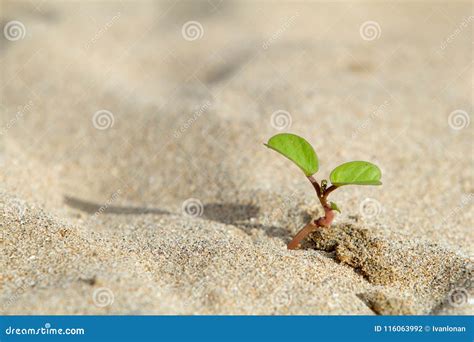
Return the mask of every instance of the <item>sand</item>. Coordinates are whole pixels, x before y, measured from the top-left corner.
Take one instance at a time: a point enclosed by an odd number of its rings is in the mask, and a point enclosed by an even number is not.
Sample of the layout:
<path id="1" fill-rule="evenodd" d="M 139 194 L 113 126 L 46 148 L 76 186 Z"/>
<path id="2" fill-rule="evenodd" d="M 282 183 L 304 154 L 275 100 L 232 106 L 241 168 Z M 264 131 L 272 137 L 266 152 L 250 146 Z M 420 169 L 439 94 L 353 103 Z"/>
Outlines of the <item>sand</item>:
<path id="1" fill-rule="evenodd" d="M 0 2 L 2 29 L 13 20 L 23 23 L 23 37 L 1 36 L 0 177 L 0 313 L 10 314 L 472 314 L 474 249 L 473 218 L 472 30 L 472 5 L 468 2 L 431 3 L 311 2 L 90 2 Z M 316 232 L 296 252 L 285 249 L 288 241 L 309 219 L 322 213 L 313 189 L 297 167 L 263 146 L 271 135 L 284 131 L 303 135 L 314 145 L 320 160 L 319 180 L 326 178 L 333 167 L 350 160 L 367 160 L 377 163 L 383 171 L 382 187 L 343 187 L 330 196 L 342 209 L 332 228 Z M 197 37 L 182 28 L 190 21 L 197 21 Z M 369 21 L 376 35 L 361 29 Z"/>

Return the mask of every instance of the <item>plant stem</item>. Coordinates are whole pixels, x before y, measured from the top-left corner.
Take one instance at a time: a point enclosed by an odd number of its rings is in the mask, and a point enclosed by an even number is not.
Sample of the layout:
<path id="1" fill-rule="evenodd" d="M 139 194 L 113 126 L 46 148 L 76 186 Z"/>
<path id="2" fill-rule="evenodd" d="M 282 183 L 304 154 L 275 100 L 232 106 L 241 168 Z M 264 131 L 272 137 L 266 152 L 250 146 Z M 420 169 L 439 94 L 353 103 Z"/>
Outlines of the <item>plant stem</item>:
<path id="1" fill-rule="evenodd" d="M 330 210 L 330 207 L 327 202 L 327 198 L 329 194 L 337 188 L 337 186 L 333 185 L 323 191 L 317 181 L 313 176 L 309 176 L 308 178 L 309 180 L 312 184 L 315 189 L 319 200 L 324 209 L 329 208 Z"/>
<path id="2" fill-rule="evenodd" d="M 297 249 L 301 242 L 306 236 L 315 231 L 318 227 L 311 220 L 305 227 L 298 232 L 292 240 L 287 246 L 288 249 L 291 250 Z"/>
<path id="3" fill-rule="evenodd" d="M 337 188 L 337 186 L 333 185 L 326 189 L 322 190 L 319 184 L 316 179 L 312 176 L 308 176 L 309 181 L 310 181 L 315 189 L 318 198 L 324 210 L 325 214 L 324 216 L 317 219 L 318 220 L 311 221 L 302 229 L 301 229 L 287 246 L 288 249 L 292 250 L 298 248 L 302 240 L 311 233 L 320 227 L 329 227 L 333 220 L 335 215 L 329 204 L 327 202 L 327 198 L 329 194 Z"/>
<path id="4" fill-rule="evenodd" d="M 319 184 L 316 179 L 312 176 L 309 176 L 307 177 L 315 189 L 318 197 L 318 200 L 321 196 L 321 189 Z"/>
<path id="5" fill-rule="evenodd" d="M 338 188 L 337 186 L 333 185 L 332 185 L 328 188 L 327 188 L 324 194 L 324 195 L 326 199 L 328 195 L 333 191 Z"/>

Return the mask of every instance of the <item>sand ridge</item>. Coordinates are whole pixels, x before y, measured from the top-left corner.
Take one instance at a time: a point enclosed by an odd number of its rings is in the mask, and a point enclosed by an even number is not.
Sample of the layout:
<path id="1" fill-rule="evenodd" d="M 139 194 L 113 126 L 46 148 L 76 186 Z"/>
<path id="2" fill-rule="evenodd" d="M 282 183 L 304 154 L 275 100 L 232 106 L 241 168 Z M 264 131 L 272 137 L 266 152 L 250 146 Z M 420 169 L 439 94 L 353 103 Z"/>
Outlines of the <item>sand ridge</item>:
<path id="1" fill-rule="evenodd" d="M 82 4 L 44 1 L 38 10 L 28 4 L 2 0 L 1 24 L 16 18 L 26 26 L 25 38 L 13 42 L 1 36 L 0 177 L 0 311 L 10 314 L 472 314 L 473 216 L 473 124 L 453 126 L 449 115 L 459 109 L 472 119 L 472 25 L 462 29 L 444 48 L 442 44 L 473 9 L 468 3 L 433 4 L 424 2 L 393 4 L 390 8 L 376 3 L 267 3 L 223 2 L 217 10 L 185 2 Z M 285 249 L 292 236 L 311 218 L 322 214 L 313 189 L 297 167 L 262 146 L 271 135 L 286 130 L 303 136 L 314 145 L 320 159 L 319 181 L 341 162 L 367 159 L 381 166 L 383 187 L 344 187 L 331 196 L 343 211 L 336 216 L 334 227 L 313 235 L 298 251 Z M 199 21 L 204 28 L 202 38 L 192 41 L 183 38 L 182 27 L 189 20 Z M 361 38 L 361 24 L 375 20 L 381 27 L 380 36 L 372 41 Z M 283 113 L 286 121 L 272 121 L 273 113 Z M 105 121 L 93 120 L 97 112 L 104 114 Z"/>

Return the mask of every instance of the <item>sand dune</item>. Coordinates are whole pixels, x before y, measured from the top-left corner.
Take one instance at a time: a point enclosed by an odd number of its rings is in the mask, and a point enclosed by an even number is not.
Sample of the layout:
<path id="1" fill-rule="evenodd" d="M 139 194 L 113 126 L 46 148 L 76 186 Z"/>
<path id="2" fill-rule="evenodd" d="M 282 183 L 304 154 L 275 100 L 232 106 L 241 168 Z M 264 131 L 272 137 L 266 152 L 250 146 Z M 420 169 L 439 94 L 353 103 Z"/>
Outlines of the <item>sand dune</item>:
<path id="1" fill-rule="evenodd" d="M 346 3 L 212 2 L 69 3 L 57 2 L 20 3 L 1 1 L 1 23 L 22 22 L 24 38 L 1 37 L 0 175 L 1 235 L 0 311 L 9 314 L 473 314 L 473 168 L 472 81 L 472 8 L 469 3 L 433 4 L 429 2 L 391 4 Z M 342 209 L 331 230 L 318 232 L 297 251 L 288 251 L 285 246 L 308 219 L 322 212 L 311 186 L 296 167 L 261 145 L 281 129 L 306 137 L 317 149 L 321 166 L 316 178 L 326 178 L 333 167 L 348 160 L 368 160 L 379 164 L 383 172 L 383 187 L 345 187 L 332 196 Z M 190 21 L 198 22 L 197 38 L 183 28 Z M 366 22 L 376 22 L 375 37 L 362 29 Z M 274 112 L 284 121 L 271 120 Z"/>

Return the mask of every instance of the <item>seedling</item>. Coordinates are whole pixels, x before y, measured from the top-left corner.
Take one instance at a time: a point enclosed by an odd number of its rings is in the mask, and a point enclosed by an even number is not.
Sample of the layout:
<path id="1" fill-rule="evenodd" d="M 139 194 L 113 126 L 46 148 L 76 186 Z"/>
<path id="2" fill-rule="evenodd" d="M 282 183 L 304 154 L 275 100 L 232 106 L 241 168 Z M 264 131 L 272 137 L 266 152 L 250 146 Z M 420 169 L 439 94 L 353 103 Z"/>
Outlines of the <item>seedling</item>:
<path id="1" fill-rule="evenodd" d="M 313 175 L 319 170 L 319 165 L 318 158 L 312 146 L 303 138 L 294 134 L 282 133 L 271 137 L 265 146 L 278 152 L 295 163 L 304 173 L 313 186 L 316 191 L 317 196 L 324 210 L 324 216 L 315 220 L 311 220 L 304 228 L 300 230 L 288 245 L 288 249 L 294 249 L 298 248 L 303 239 L 311 233 L 321 227 L 326 228 L 330 227 L 335 215 L 335 211 L 341 212 L 336 203 L 327 201 L 329 194 L 340 187 L 346 185 L 381 185 L 381 171 L 377 166 L 369 162 L 363 161 L 353 161 L 342 164 L 337 167 L 331 172 L 329 177 L 331 184 L 329 185 L 327 180 L 323 179 L 320 185 Z"/>

